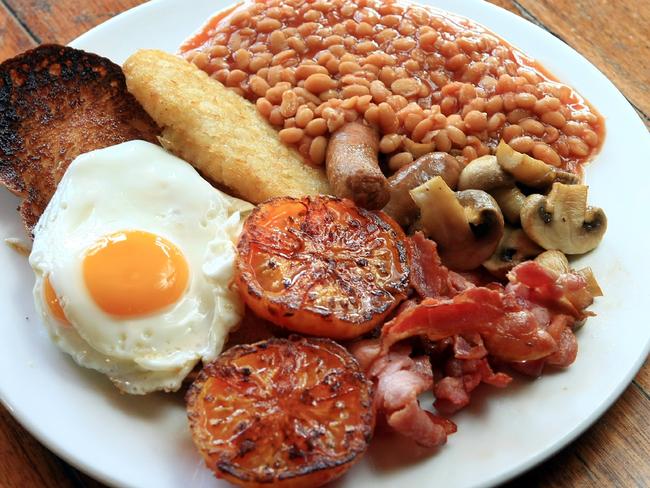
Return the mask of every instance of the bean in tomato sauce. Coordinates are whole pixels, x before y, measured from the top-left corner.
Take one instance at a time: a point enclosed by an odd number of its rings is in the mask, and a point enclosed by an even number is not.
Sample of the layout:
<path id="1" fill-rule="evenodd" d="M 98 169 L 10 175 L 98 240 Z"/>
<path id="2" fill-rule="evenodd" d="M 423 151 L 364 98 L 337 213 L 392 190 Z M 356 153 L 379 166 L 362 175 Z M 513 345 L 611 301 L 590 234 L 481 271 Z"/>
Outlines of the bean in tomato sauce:
<path id="1" fill-rule="evenodd" d="M 324 162 L 329 135 L 349 121 L 362 120 L 377 128 L 381 136 L 380 149 L 392 171 L 413 160 L 413 149 L 448 152 L 465 162 L 492 152 L 502 138 L 515 149 L 568 171 L 576 171 L 599 150 L 604 134 L 604 120 L 574 89 L 557 81 L 543 67 L 476 22 L 442 11 L 390 0 L 289 0 L 247 1 L 212 18 L 199 33 L 181 47 L 182 54 L 215 79 L 256 104 L 259 112 L 277 128 L 282 141 L 295 146 L 308 162 L 318 165 Z"/>

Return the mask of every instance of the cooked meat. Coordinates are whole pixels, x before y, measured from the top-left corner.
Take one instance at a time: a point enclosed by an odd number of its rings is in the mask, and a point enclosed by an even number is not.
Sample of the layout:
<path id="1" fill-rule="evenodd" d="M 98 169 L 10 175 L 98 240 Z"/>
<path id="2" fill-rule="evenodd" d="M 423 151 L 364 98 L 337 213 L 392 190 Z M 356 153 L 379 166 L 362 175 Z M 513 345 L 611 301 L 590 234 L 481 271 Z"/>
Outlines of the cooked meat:
<path id="1" fill-rule="evenodd" d="M 157 142 L 158 128 L 127 90 L 121 68 L 106 58 L 79 50 L 59 45 L 43 45 L 0 63 L 0 182 L 11 191 L 25 199 L 19 209 L 27 229 L 30 233 L 53 194 L 57 184 L 72 160 L 80 154 L 135 139 Z"/>
<path id="2" fill-rule="evenodd" d="M 349 122 L 332 135 L 327 148 L 326 160 L 327 176 L 335 196 L 351 199 L 358 205 L 368 209 L 380 209 L 385 206 L 390 197 L 387 180 L 381 171 L 378 164 L 378 156 L 379 138 L 376 130 L 359 122 Z"/>

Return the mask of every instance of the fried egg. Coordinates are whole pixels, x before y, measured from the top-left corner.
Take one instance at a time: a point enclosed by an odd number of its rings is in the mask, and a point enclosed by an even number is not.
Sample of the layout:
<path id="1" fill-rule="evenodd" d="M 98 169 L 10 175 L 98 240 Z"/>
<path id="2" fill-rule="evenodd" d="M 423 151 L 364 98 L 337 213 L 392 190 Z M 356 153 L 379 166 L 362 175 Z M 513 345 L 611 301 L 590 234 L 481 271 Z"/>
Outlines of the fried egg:
<path id="1" fill-rule="evenodd" d="M 231 197 L 212 187 L 187 163 L 155 145 L 142 141 L 133 141 L 81 155 L 70 165 L 34 231 L 35 237 L 29 261 L 36 275 L 34 294 L 36 306 L 54 342 L 80 365 L 105 373 L 124 393 L 142 394 L 158 390 L 175 391 L 198 361 L 212 361 L 221 350 L 229 330 L 241 320 L 243 307 L 231 284 L 236 253 L 235 244 L 244 218 L 253 206 Z"/>

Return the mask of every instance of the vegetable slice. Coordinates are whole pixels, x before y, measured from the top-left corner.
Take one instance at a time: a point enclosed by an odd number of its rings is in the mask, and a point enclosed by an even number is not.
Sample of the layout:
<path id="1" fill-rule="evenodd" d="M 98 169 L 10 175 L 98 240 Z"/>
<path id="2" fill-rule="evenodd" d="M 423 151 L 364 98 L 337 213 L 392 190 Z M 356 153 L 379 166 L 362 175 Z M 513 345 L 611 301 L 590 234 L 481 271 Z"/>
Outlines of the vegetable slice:
<path id="1" fill-rule="evenodd" d="M 216 475 L 241 486 L 294 487 L 317 487 L 340 476 L 360 459 L 368 446 L 374 426 L 374 410 L 372 406 L 372 385 L 360 370 L 357 362 L 346 349 L 327 339 L 307 339 L 294 336 L 288 339 L 272 339 L 254 344 L 235 346 L 204 368 L 187 393 L 188 413 L 193 439 L 209 467 Z"/>
<path id="2" fill-rule="evenodd" d="M 286 198 L 273 199 L 259 206 L 246 221 L 238 245 L 238 257 L 236 265 L 236 281 L 244 301 L 257 315 L 276 324 L 304 334 L 341 339 L 352 339 L 376 327 L 405 298 L 408 285 L 408 256 L 403 231 L 392 219 L 380 212 L 372 212 L 356 207 L 351 201 L 321 196 L 300 199 Z"/>

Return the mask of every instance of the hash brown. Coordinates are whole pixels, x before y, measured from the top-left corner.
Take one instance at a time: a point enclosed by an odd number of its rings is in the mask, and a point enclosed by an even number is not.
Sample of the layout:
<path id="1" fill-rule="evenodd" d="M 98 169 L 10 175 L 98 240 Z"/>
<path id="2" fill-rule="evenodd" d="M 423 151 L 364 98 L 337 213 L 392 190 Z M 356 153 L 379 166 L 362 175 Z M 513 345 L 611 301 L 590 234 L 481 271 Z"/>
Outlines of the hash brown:
<path id="1" fill-rule="evenodd" d="M 256 204 L 274 197 L 330 194 L 331 190 L 323 170 L 307 165 L 295 149 L 285 146 L 280 140 L 277 132 L 259 113 L 254 105 L 239 95 L 228 89 L 192 64 L 178 56 L 156 50 L 140 50 L 127 59 L 123 67 L 128 88 L 151 116 L 163 129 L 161 144 L 176 155 L 189 162 L 205 177 L 215 185 L 227 188 L 229 193 Z"/>
<path id="2" fill-rule="evenodd" d="M 0 183 L 24 199 L 19 208 L 25 225 L 30 234 L 54 192 L 59 181 L 70 163 L 80 154 L 135 139 L 142 139 L 156 144 L 159 131 L 156 125 L 127 90 L 123 73 L 120 67 L 104 57 L 68 47 L 51 44 L 37 47 L 0 64 Z"/>

